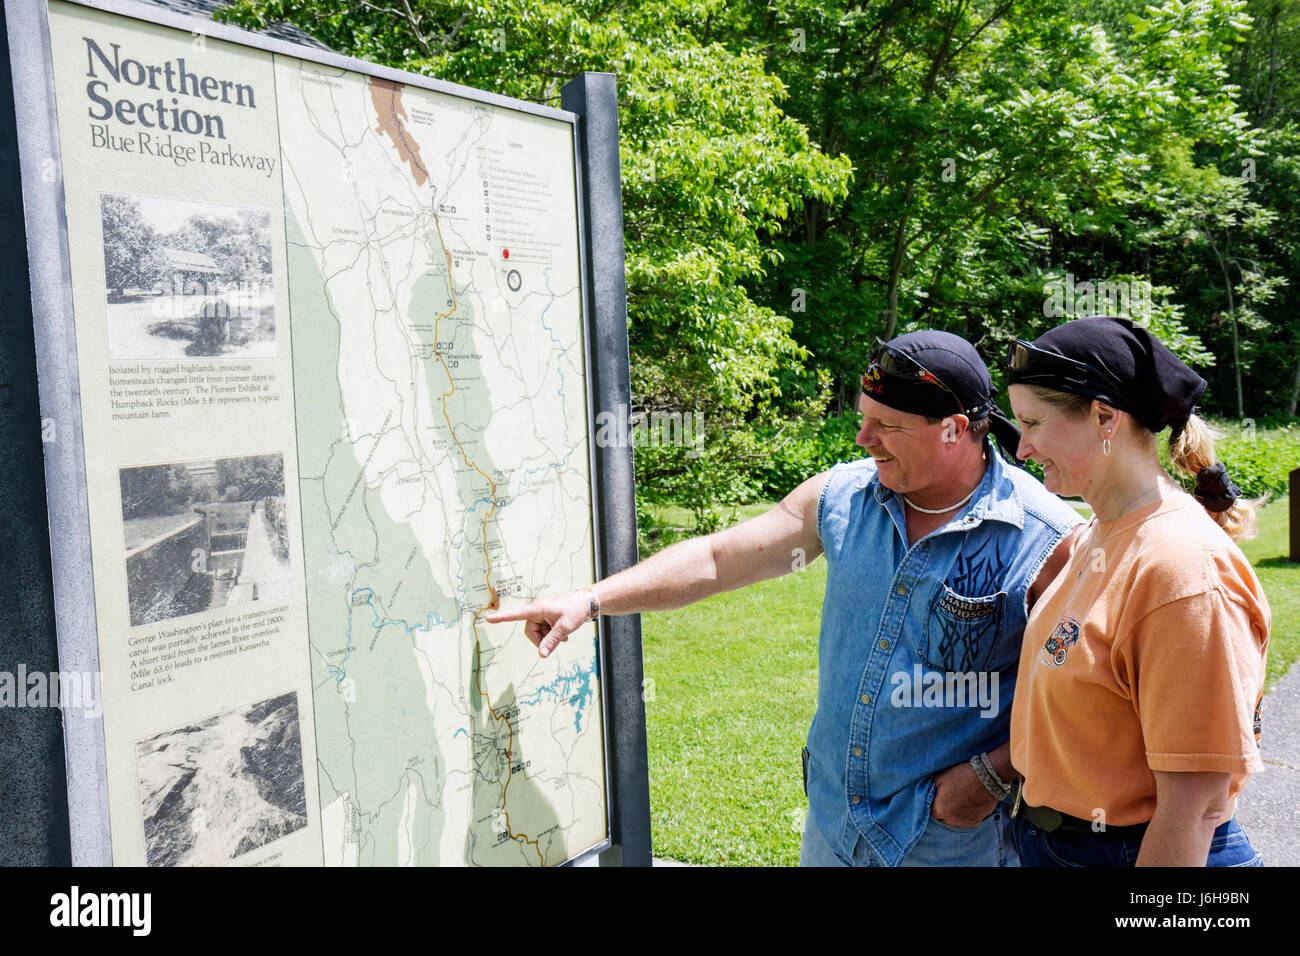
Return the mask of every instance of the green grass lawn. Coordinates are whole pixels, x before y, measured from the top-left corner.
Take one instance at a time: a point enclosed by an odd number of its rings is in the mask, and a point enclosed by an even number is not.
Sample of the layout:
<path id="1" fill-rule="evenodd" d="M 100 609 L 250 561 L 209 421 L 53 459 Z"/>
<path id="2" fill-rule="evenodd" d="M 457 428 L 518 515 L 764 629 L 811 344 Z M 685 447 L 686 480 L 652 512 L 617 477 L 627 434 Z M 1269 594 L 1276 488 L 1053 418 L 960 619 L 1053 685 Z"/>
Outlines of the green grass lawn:
<path id="1" fill-rule="evenodd" d="M 680 610 L 643 616 L 645 676 L 654 682 L 646 703 L 654 853 L 659 857 L 704 864 L 773 865 L 796 863 L 806 802 L 801 787 L 800 753 L 815 707 L 817 684 L 817 636 L 827 565 L 820 558 L 804 571 L 715 597 Z"/>
<path id="2" fill-rule="evenodd" d="M 1288 499 L 1282 498 L 1267 505 L 1259 514 L 1259 537 L 1242 543 L 1242 550 L 1251 561 L 1262 584 L 1271 608 L 1272 626 L 1268 663 L 1268 679 L 1270 683 L 1281 677 L 1300 655 L 1300 563 L 1291 563 L 1288 559 L 1289 546 Z"/>
<path id="3" fill-rule="evenodd" d="M 646 688 L 653 845 L 655 856 L 692 863 L 740 865 L 796 865 L 805 803 L 801 785 L 800 752 L 815 708 L 817 681 L 817 637 L 826 573 L 825 561 L 819 559 L 801 572 L 716 597 L 678 611 L 643 615 L 645 674 L 653 683 Z M 1279 678 L 1300 654 L 1300 564 L 1288 564 L 1287 502 L 1283 498 L 1262 510 L 1259 538 L 1243 543 L 1270 600 L 1273 624 L 1268 671 L 1270 681 Z M 655 509 L 654 523 L 668 528 L 690 523 L 683 509 Z M 764 511 L 768 504 L 739 508 L 738 521 Z"/>

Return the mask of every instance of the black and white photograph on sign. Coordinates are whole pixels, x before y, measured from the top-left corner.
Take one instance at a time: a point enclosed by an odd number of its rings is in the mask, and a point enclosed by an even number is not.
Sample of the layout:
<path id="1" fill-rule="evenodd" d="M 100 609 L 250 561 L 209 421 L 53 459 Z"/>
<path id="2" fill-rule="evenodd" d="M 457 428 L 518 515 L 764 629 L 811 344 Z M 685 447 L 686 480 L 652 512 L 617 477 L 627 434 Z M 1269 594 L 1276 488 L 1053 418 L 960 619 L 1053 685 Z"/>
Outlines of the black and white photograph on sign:
<path id="1" fill-rule="evenodd" d="M 136 742 L 137 768 L 147 862 L 151 866 L 207 866 L 224 864 L 307 826 L 306 790 L 297 694 L 293 692 L 231 710 Z"/>
<path id="2" fill-rule="evenodd" d="M 120 481 L 130 622 L 135 627 L 224 607 L 285 597 L 293 587 L 285 503 L 283 457 L 278 453 L 121 468 Z"/>
<path id="3" fill-rule="evenodd" d="M 277 352 L 270 222 L 270 213 L 266 209 L 105 192 L 100 195 L 109 357 L 113 360 L 168 360 L 190 358 L 273 358 Z"/>

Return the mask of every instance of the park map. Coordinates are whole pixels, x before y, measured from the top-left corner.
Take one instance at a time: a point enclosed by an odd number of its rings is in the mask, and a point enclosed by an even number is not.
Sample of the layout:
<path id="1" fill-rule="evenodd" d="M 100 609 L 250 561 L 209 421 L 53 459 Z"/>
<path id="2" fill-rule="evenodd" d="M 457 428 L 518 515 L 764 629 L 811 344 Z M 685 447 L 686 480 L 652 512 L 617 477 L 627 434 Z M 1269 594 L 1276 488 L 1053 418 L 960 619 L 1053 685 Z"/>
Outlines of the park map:
<path id="1" fill-rule="evenodd" d="M 417 864 L 550 865 L 568 859 L 605 838 L 605 790 L 597 647 L 591 626 L 575 634 L 561 659 L 542 661 L 514 626 L 486 625 L 481 617 L 507 597 L 516 601 L 592 579 L 593 553 L 586 394 L 571 131 L 565 125 L 372 77 L 277 57 L 300 481 L 323 843 L 326 864 Z"/>

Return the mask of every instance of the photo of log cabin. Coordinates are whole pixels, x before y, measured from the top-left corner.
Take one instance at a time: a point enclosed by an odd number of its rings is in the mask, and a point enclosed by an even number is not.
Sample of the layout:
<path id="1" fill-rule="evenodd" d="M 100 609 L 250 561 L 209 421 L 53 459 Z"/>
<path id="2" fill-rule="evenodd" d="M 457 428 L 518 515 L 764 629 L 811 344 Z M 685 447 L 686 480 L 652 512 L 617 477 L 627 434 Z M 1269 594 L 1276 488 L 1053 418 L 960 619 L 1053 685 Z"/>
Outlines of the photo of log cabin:
<path id="1" fill-rule="evenodd" d="M 273 358 L 277 353 L 269 210 L 265 209 L 105 192 L 100 195 L 109 355 L 112 360 L 163 360 L 193 358 Z"/>

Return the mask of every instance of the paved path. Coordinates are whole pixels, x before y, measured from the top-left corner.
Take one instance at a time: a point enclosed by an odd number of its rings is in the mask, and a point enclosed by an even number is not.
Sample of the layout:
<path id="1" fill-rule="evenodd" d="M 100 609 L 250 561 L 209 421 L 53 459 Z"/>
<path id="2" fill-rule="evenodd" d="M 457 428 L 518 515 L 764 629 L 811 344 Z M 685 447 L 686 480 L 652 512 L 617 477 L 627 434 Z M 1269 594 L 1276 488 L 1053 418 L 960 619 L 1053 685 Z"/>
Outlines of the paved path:
<path id="1" fill-rule="evenodd" d="M 1299 661 L 1263 700 L 1261 746 L 1266 769 L 1264 773 L 1252 775 L 1238 800 L 1236 815 L 1255 847 L 1262 855 L 1265 866 L 1300 866 L 1300 662 Z"/>
<path id="2" fill-rule="evenodd" d="M 255 599 L 262 600 L 275 599 L 291 593 L 293 582 L 293 572 L 289 562 L 281 559 L 273 549 L 274 533 L 266 519 L 266 506 L 259 503 L 258 509 L 251 514 L 246 541 L 246 547 L 238 584 L 228 599 L 228 605 Z"/>

